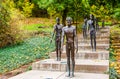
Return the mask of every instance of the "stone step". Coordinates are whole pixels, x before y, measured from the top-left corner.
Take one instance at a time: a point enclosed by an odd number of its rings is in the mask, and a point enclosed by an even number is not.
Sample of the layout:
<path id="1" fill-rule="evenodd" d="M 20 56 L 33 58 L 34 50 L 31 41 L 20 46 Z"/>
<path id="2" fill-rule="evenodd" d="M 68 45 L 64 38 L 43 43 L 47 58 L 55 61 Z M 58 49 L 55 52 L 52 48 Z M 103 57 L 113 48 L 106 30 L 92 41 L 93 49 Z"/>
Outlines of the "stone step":
<path id="1" fill-rule="evenodd" d="M 111 29 L 109 28 L 98 28 L 100 29 L 96 31 L 107 31 Z"/>
<path id="2" fill-rule="evenodd" d="M 104 33 L 98 32 L 100 33 L 96 33 L 96 36 L 100 37 L 98 36 L 103 37 L 109 37 L 110 33 L 108 32 L 109 33 Z M 90 35 L 89 33 L 88 35 Z"/>
<path id="3" fill-rule="evenodd" d="M 106 41 L 104 42 L 111 40 L 109 38 L 106 38 L 102 39 L 96 39 L 97 42 L 102 41 Z M 90 39 L 78 39 L 78 41 L 90 41 Z"/>
<path id="4" fill-rule="evenodd" d="M 92 50 L 91 45 L 92 44 L 78 44 L 78 50 L 90 50 L 91 51 Z M 108 49 L 109 48 L 109 44 L 97 44 L 96 47 L 97 52 L 99 50 L 104 51 Z M 66 46 L 64 44 L 63 49 L 64 52 L 66 50 Z"/>
<path id="5" fill-rule="evenodd" d="M 96 36 L 97 41 L 99 39 L 109 39 L 109 36 Z M 78 39 L 84 39 L 83 36 L 79 36 Z M 88 36 L 87 39 L 90 39 L 90 36 Z"/>
<path id="6" fill-rule="evenodd" d="M 110 33 L 110 30 L 106 29 L 105 31 L 104 29 L 102 30 L 96 31 L 96 34 L 104 35 L 108 35 L 106 34 Z M 87 32 L 88 32 L 88 31 L 87 30 Z"/>
<path id="7" fill-rule="evenodd" d="M 10 79 L 70 79 L 69 77 L 66 77 L 64 76 L 68 73 L 64 72 L 57 72 L 53 71 L 55 72 L 51 71 L 43 71 L 35 70 L 31 70 L 26 72 L 25 72 L 16 76 L 9 78 Z M 109 75 L 105 74 L 90 73 L 79 73 L 75 72 L 75 77 L 74 78 L 70 78 L 73 79 L 109 79 Z"/>
<path id="8" fill-rule="evenodd" d="M 78 52 L 75 56 L 76 59 L 94 59 L 107 60 L 109 59 L 109 51 L 98 51 L 94 52 L 87 50 L 89 51 L 82 50 L 78 51 Z M 50 58 L 52 58 L 56 59 L 56 52 L 52 52 L 49 54 Z M 66 58 L 66 51 L 63 51 L 61 55 L 61 58 L 64 59 Z"/>
<path id="9" fill-rule="evenodd" d="M 96 50 L 107 50 L 109 48 L 109 44 L 97 44 L 96 46 Z M 91 50 L 92 49 L 90 44 L 79 44 L 78 47 L 79 51 L 80 49 L 84 50 L 82 49 L 87 50 Z"/>
<path id="10" fill-rule="evenodd" d="M 110 33 L 110 30 L 108 29 L 103 29 L 95 32 L 97 33 L 95 34 L 105 34 Z M 88 34 L 90 31 L 87 31 Z"/>
<path id="11" fill-rule="evenodd" d="M 96 40 L 97 44 L 109 44 L 109 39 L 104 39 L 106 40 Z M 90 44 L 91 42 L 91 40 L 88 40 L 84 39 L 82 40 L 78 40 L 78 43 L 81 44 Z"/>
<path id="12" fill-rule="evenodd" d="M 99 28 L 102 30 L 110 29 L 110 26 L 106 26 L 104 28 L 102 27 Z"/>
<path id="13" fill-rule="evenodd" d="M 110 30 L 108 29 L 102 30 L 104 29 L 100 30 L 100 33 L 109 33 Z"/>
<path id="14" fill-rule="evenodd" d="M 76 62 L 75 67 L 75 72 L 82 72 L 97 73 L 104 73 L 108 71 L 109 69 L 109 61 L 107 60 L 86 60 L 76 59 L 75 62 Z M 50 71 L 66 71 L 67 70 L 66 59 L 62 59 L 61 61 L 57 61 L 54 59 L 45 59 L 47 60 L 42 60 L 32 64 L 32 69 L 35 70 Z"/>
<path id="15" fill-rule="evenodd" d="M 68 73 L 66 73 L 59 78 L 56 79 L 109 79 L 109 75 L 107 74 L 103 74 L 91 73 L 75 73 L 75 77 L 74 78 L 70 78 L 66 77 L 66 74 Z"/>

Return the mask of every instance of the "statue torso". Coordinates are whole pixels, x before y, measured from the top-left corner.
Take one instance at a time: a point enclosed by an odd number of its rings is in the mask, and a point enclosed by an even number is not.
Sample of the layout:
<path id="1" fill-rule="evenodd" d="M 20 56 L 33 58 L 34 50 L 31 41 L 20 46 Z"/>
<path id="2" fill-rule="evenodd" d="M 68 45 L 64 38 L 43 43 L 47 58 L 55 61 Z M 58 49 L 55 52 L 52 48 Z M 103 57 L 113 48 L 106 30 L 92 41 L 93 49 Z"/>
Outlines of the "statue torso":
<path id="1" fill-rule="evenodd" d="M 94 25 L 94 21 L 92 20 L 88 20 L 88 23 L 90 31 L 93 31 L 95 29 Z"/>
<path id="2" fill-rule="evenodd" d="M 75 27 L 73 26 L 69 26 L 71 27 L 66 26 L 64 29 L 64 31 L 66 38 L 66 42 L 69 43 L 73 43 L 74 42 L 74 38 L 75 34 L 74 36 L 75 32 Z"/>
<path id="3" fill-rule="evenodd" d="M 61 36 L 62 30 L 62 24 L 58 25 L 56 24 L 54 27 L 54 28 L 56 32 L 56 36 Z"/>

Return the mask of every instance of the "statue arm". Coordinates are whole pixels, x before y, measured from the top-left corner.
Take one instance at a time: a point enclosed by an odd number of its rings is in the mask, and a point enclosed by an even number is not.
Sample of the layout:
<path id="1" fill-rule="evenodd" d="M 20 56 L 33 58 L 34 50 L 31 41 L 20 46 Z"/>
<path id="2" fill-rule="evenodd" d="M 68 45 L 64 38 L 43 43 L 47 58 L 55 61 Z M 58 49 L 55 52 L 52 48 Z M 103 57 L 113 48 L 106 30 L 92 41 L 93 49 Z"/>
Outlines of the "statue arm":
<path id="1" fill-rule="evenodd" d="M 62 32 L 61 43 L 61 50 L 63 50 L 64 41 L 64 37 L 65 33 L 64 32 L 64 28 L 62 28 Z"/>
<path id="2" fill-rule="evenodd" d="M 74 40 L 75 44 L 76 54 L 78 51 L 78 38 L 76 33 L 76 29 L 75 27 L 74 34 Z"/>
<path id="3" fill-rule="evenodd" d="M 54 28 L 52 35 L 52 39 L 53 38 L 55 34 L 55 30 Z"/>
<path id="4" fill-rule="evenodd" d="M 54 26 L 52 34 L 51 41 L 52 43 L 52 40 L 55 34 L 55 26 Z"/>
<path id="5" fill-rule="evenodd" d="M 89 34 L 89 27 L 90 29 L 89 23 L 89 19 L 87 22 L 87 31 Z"/>

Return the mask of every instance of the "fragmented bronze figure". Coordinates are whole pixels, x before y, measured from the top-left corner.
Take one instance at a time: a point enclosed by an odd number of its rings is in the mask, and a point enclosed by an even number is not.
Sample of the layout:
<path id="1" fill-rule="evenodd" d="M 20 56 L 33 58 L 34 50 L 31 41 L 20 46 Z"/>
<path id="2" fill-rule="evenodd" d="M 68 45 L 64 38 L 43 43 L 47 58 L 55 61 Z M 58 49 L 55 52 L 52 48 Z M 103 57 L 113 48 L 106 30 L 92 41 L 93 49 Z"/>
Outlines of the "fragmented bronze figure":
<path id="1" fill-rule="evenodd" d="M 88 22 L 88 30 L 90 34 L 90 38 L 91 42 L 92 51 L 96 51 L 96 35 L 95 26 L 94 17 L 91 13 L 90 16 L 90 20 L 88 20 L 87 24 Z M 93 47 L 93 45 L 94 45 L 94 46 Z"/>
<path id="2" fill-rule="evenodd" d="M 67 77 L 74 77 L 74 73 L 75 63 L 75 48 L 77 53 L 78 49 L 78 41 L 76 31 L 76 27 L 72 25 L 72 18 L 71 17 L 67 17 L 66 19 L 67 25 L 66 27 L 63 27 L 62 32 L 62 36 L 61 43 L 62 45 L 61 50 L 63 50 L 63 47 L 64 37 L 66 37 L 66 49 L 67 63 L 67 73 L 68 71 Z M 70 68 L 70 57 L 72 61 L 71 66 Z"/>
<path id="3" fill-rule="evenodd" d="M 61 24 L 60 23 L 60 18 L 57 17 L 56 20 L 56 24 L 54 26 L 54 31 L 52 37 L 53 38 L 55 34 L 55 41 L 56 49 L 56 53 L 57 61 L 60 61 L 61 59 L 61 49 L 60 51 L 61 47 L 61 41 L 62 29 L 63 25 Z"/>
<path id="4" fill-rule="evenodd" d="M 84 17 L 84 23 L 82 27 L 83 31 L 83 38 L 86 39 L 87 37 L 87 17 Z"/>

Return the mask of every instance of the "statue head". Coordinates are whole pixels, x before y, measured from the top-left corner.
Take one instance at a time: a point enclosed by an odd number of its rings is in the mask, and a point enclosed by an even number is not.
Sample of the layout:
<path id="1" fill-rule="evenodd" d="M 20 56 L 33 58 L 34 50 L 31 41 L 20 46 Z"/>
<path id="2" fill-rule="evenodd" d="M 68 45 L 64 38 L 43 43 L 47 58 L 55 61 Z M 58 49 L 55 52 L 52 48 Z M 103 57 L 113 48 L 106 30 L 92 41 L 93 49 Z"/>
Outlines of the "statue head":
<path id="1" fill-rule="evenodd" d="M 72 23 L 72 18 L 71 17 L 67 17 L 66 20 L 66 21 L 69 27 Z"/>
<path id="2" fill-rule="evenodd" d="M 60 18 L 58 16 L 56 19 L 56 23 L 59 24 L 60 24 Z"/>
<path id="3" fill-rule="evenodd" d="M 94 17 L 91 13 L 90 15 L 90 18 L 91 20 L 95 18 Z"/>

